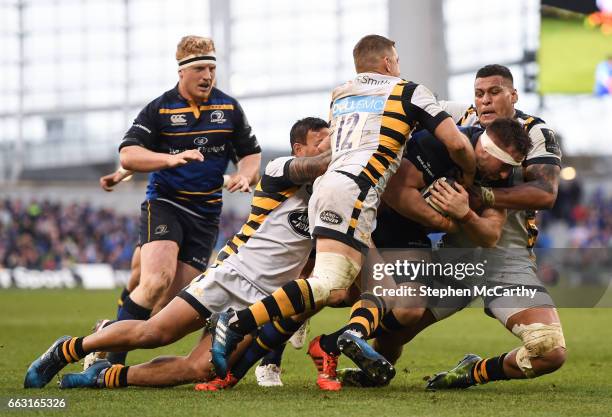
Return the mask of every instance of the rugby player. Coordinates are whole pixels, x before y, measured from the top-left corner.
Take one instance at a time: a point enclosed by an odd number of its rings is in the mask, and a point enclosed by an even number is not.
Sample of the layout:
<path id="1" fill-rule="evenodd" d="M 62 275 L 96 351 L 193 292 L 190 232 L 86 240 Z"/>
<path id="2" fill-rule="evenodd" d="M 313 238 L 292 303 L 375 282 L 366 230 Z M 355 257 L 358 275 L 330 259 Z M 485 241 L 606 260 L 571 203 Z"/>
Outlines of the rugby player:
<path id="1" fill-rule="evenodd" d="M 477 214 L 469 208 L 468 193 L 459 183 L 451 186 L 440 178 L 456 175 L 458 166 L 450 159 L 445 148 L 429 132 L 419 132 L 409 142 L 398 172 L 392 177 L 383 197 L 385 203 L 377 218 L 377 228 L 373 235 L 374 243 L 377 248 L 404 248 L 413 251 L 412 256 L 419 260 L 427 260 L 431 243 L 427 235 L 429 230 L 442 230 L 446 232 L 461 232 L 471 238 L 471 246 L 493 247 L 499 238 L 505 219 L 505 210 L 486 208 Z M 484 184 L 507 182 L 514 166 L 519 166 L 527 153 L 530 140 L 519 124 L 511 119 L 499 119 L 486 129 L 471 127 L 461 129 L 475 149 L 477 169 L 475 183 Z M 312 341 L 308 352 L 317 367 L 318 375 L 317 384 L 324 390 L 339 389 L 340 383 L 335 377 L 338 359 L 342 346 L 342 335 L 346 332 L 372 333 L 377 329 L 367 328 L 376 320 L 362 321 L 356 313 L 365 310 L 373 314 L 382 314 L 382 309 L 371 309 L 373 294 L 366 291 L 352 307 L 350 323 L 332 334 L 319 336 Z M 415 317 L 424 314 L 424 307 L 415 301 L 413 305 L 394 305 L 393 301 L 381 297 L 380 301 L 390 311 L 383 315 L 381 325 L 385 331 L 399 330 L 412 323 Z M 380 385 L 388 383 L 393 376 L 392 367 L 368 347 L 364 347 L 354 362 L 368 373 L 368 379 Z M 420 191 L 427 187 L 431 195 L 428 203 Z"/>
<path id="2" fill-rule="evenodd" d="M 490 277 L 487 281 L 507 286 L 530 285 L 538 289 L 538 296 L 533 303 L 502 307 L 491 311 L 503 326 L 523 341 L 521 347 L 494 357 L 483 359 L 473 354 L 466 355 L 455 368 L 447 372 L 439 373 L 428 382 L 428 389 L 463 388 L 496 380 L 531 378 L 553 372 L 562 366 L 566 358 L 566 347 L 560 320 L 553 301 L 546 293 L 536 275 L 537 266 L 532 251 L 537 235 L 534 210 L 552 207 L 556 198 L 559 179 L 561 153 L 553 131 L 541 119 L 526 114 L 513 108 L 518 99 L 510 69 L 500 65 L 488 65 L 477 71 L 475 83 L 475 106 L 458 106 L 454 103 L 442 103 L 449 110 L 457 122 L 464 126 L 487 126 L 499 117 L 512 117 L 520 123 L 528 134 L 532 147 L 520 168 L 514 170 L 512 187 L 491 188 L 474 186 L 470 191 L 471 205 L 509 209 L 497 247 L 505 256 L 502 267 L 497 276 Z M 400 343 L 393 343 L 387 334 L 375 342 L 375 347 L 393 361 L 402 349 L 397 347 L 409 341 L 423 329 L 460 309 L 437 311 L 428 310 L 405 330 Z"/>
<path id="3" fill-rule="evenodd" d="M 451 157 L 461 168 L 466 185 L 472 181 L 475 169 L 473 149 L 465 136 L 460 133 L 450 117 L 439 106 L 434 96 L 426 87 L 400 79 L 399 58 L 393 41 L 378 35 L 368 35 L 361 39 L 354 48 L 353 53 L 357 77 L 333 90 L 330 116 L 333 135 L 331 142 L 332 161 L 327 172 L 315 182 L 313 196 L 309 204 L 310 231 L 316 239 L 316 259 L 312 277 L 287 284 L 269 296 L 243 310 L 215 315 L 212 320 L 213 347 L 212 356 L 216 371 L 223 376 L 227 371 L 227 357 L 244 336 L 276 317 L 288 318 L 294 315 L 313 311 L 322 306 L 333 304 L 343 299 L 359 272 L 362 261 L 361 249 L 369 247 L 378 205 L 389 178 L 397 169 L 406 141 L 417 124 L 432 132 L 447 148 Z M 349 335 L 348 343 L 368 345 L 362 339 Z"/>
<path id="4" fill-rule="evenodd" d="M 240 105 L 236 100 L 214 87 L 216 74 L 215 46 L 211 39 L 197 36 L 186 36 L 178 43 L 176 55 L 179 80 L 177 85 L 144 107 L 126 134 L 119 148 L 122 169 L 150 173 L 145 200 L 141 206 L 140 234 L 141 250 L 141 272 L 140 283 L 124 300 L 117 320 L 146 320 L 165 293 L 171 292 L 168 300 L 195 277 L 205 270 L 217 238 L 222 199 L 223 176 L 234 150 L 239 159 L 237 172 L 230 177 L 227 186 L 229 191 L 248 191 L 258 178 L 261 158 L 260 148 Z M 113 354 L 108 357 L 114 363 L 125 363 L 125 354 Z"/>
<path id="5" fill-rule="evenodd" d="M 94 351 L 123 351 L 167 345 L 204 326 L 211 313 L 232 308 L 242 308 L 269 294 L 282 285 L 299 277 L 314 246 L 308 231 L 307 209 L 313 180 L 325 171 L 331 158 L 331 152 L 321 154 L 317 146 L 329 136 L 328 123 L 320 119 L 306 118 L 297 122 L 290 134 L 293 156 L 275 159 L 267 165 L 264 175 L 256 188 L 249 217 L 241 229 L 220 252 L 214 264 L 168 304 L 162 311 L 145 321 L 135 320 L 117 321 L 86 337 L 63 336 L 56 340 L 44 354 L 30 365 L 24 383 L 25 388 L 44 387 L 66 364 L 75 362 Z M 210 337 L 205 337 L 188 357 L 161 358 L 145 364 L 129 367 L 100 360 L 82 373 L 65 375 L 60 385 L 64 388 L 95 386 L 112 388 L 127 385 L 166 386 L 207 379 L 210 375 Z M 256 343 L 278 345 L 276 341 L 268 342 L 266 336 L 278 337 L 269 328 L 275 329 L 286 339 L 301 326 L 301 322 L 288 319 L 270 325 L 258 338 L 263 338 Z M 265 350 L 262 355 L 246 358 L 254 364 L 269 351 Z"/>

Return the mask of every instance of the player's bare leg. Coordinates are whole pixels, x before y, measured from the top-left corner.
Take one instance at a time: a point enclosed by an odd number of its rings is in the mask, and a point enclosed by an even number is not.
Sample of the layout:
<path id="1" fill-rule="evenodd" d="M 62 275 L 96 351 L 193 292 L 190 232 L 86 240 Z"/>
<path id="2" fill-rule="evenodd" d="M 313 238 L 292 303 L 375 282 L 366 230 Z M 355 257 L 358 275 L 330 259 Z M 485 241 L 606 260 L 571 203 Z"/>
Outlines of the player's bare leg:
<path id="1" fill-rule="evenodd" d="M 482 359 L 474 354 L 467 355 L 455 368 L 450 371 L 437 374 L 429 381 L 427 387 L 431 389 L 463 388 L 496 380 L 533 378 L 553 372 L 562 366 L 566 358 L 565 342 L 558 314 L 555 308 L 549 307 L 533 307 L 519 312 L 509 317 L 506 324 L 507 329 L 523 341 L 523 346 L 512 351 L 493 358 Z"/>

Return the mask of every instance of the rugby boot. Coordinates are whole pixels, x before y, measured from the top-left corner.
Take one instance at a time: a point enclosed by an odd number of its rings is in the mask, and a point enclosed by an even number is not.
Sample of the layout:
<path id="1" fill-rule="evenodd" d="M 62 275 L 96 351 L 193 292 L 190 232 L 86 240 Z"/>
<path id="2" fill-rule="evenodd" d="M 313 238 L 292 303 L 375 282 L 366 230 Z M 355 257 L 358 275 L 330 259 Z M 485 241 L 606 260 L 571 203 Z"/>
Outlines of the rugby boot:
<path id="1" fill-rule="evenodd" d="M 311 341 L 307 353 L 313 361 L 317 370 L 318 374 L 316 382 L 320 389 L 328 391 L 339 391 L 343 386 L 337 378 L 336 370 L 337 368 L 339 355 L 335 355 L 329 354 L 323 350 L 320 344 L 320 340 L 321 336 L 318 336 Z"/>
<path id="2" fill-rule="evenodd" d="M 365 372 L 358 368 L 344 368 L 338 370 L 337 373 L 338 378 L 344 387 L 348 386 L 353 387 L 367 388 L 380 387 L 385 386 L 378 384 L 367 376 Z"/>
<path id="3" fill-rule="evenodd" d="M 98 360 L 90 365 L 87 369 L 79 373 L 70 373 L 63 375 L 58 386 L 62 389 L 79 388 L 102 388 L 105 386 L 104 381 L 104 371 L 113 365 L 107 360 Z"/>
<path id="4" fill-rule="evenodd" d="M 194 389 L 197 391 L 218 391 L 232 388 L 234 386 L 240 381 L 233 376 L 231 372 L 228 372 L 225 378 L 218 377 L 208 382 L 196 384 Z"/>
<path id="5" fill-rule="evenodd" d="M 229 328 L 229 322 L 234 312 L 224 312 L 222 313 L 214 313 L 210 319 L 210 326 L 212 341 L 211 356 L 211 360 L 215 368 L 215 372 L 218 376 L 225 377 L 228 372 L 228 359 L 231 353 L 235 350 L 238 343 L 245 337 Z"/>
<path id="6" fill-rule="evenodd" d="M 339 350 L 353 361 L 360 369 L 364 371 L 367 377 L 379 385 L 387 385 L 396 374 L 394 366 L 381 355 L 377 352 L 363 339 L 351 330 L 347 330 L 343 334 L 339 336 L 337 343 Z"/>
<path id="7" fill-rule="evenodd" d="M 62 336 L 55 341 L 42 356 L 33 361 L 27 370 L 24 382 L 24 388 L 42 388 L 62 369 L 68 364 L 60 356 L 57 348 L 66 341 L 72 338 L 69 336 Z"/>
<path id="8" fill-rule="evenodd" d="M 467 354 L 454 368 L 449 371 L 437 373 L 429 379 L 426 388 L 430 390 L 447 389 L 464 389 L 477 384 L 476 383 L 471 371 L 475 363 L 476 363 L 482 359 L 474 354 Z"/>

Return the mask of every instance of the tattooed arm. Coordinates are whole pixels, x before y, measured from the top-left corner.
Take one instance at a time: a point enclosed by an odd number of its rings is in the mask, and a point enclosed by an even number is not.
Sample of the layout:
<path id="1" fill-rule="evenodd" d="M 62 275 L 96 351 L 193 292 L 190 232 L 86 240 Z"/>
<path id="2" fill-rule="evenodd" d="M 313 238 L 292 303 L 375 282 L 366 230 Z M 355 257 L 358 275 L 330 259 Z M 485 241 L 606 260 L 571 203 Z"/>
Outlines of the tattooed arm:
<path id="1" fill-rule="evenodd" d="M 549 209 L 553 207 L 557 197 L 560 172 L 560 167 L 553 164 L 534 164 L 527 167 L 525 173 L 525 182 L 509 188 L 497 188 L 493 189 L 494 197 L 494 208 L 520 209 L 532 209 L 536 210 L 545 209 Z M 471 196 L 480 199 L 481 193 L 476 193 Z"/>
<path id="2" fill-rule="evenodd" d="M 295 184 L 302 184 L 312 182 L 326 171 L 331 159 L 331 149 L 319 155 L 311 157 L 298 157 L 290 161 L 288 168 L 288 178 Z"/>

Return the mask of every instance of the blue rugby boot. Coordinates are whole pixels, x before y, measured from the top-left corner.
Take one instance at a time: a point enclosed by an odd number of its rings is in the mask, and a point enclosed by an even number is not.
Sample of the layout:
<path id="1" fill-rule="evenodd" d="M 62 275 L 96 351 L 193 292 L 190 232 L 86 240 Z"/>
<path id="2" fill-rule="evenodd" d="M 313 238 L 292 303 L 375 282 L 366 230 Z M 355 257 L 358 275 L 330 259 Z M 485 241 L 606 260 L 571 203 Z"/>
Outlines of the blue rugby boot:
<path id="1" fill-rule="evenodd" d="M 62 369 L 68 364 L 59 354 L 58 347 L 71 338 L 70 336 L 62 336 L 55 341 L 42 356 L 33 361 L 27 370 L 24 382 L 24 388 L 42 388 Z"/>
<path id="2" fill-rule="evenodd" d="M 229 328 L 229 323 L 235 312 L 224 312 L 222 313 L 214 313 L 210 319 L 210 325 L 212 341 L 211 356 L 211 360 L 215 368 L 215 373 L 222 378 L 227 375 L 228 367 L 228 359 L 231 353 L 235 350 L 237 345 L 245 336 Z"/>
<path id="3" fill-rule="evenodd" d="M 392 364 L 388 361 L 380 354 L 373 349 L 368 343 L 351 330 L 348 330 L 338 337 L 337 345 L 341 352 L 352 360 L 359 368 L 365 372 L 366 376 L 378 385 L 387 385 L 395 375 L 396 371 Z"/>
<path id="4" fill-rule="evenodd" d="M 98 360 L 89 366 L 86 370 L 79 373 L 70 373 L 63 375 L 58 386 L 62 389 L 79 388 L 103 388 L 105 385 L 103 375 L 103 371 L 111 367 L 113 365 L 107 360 Z"/>

